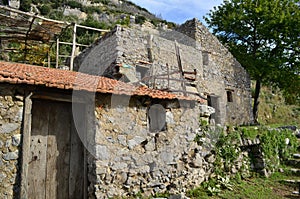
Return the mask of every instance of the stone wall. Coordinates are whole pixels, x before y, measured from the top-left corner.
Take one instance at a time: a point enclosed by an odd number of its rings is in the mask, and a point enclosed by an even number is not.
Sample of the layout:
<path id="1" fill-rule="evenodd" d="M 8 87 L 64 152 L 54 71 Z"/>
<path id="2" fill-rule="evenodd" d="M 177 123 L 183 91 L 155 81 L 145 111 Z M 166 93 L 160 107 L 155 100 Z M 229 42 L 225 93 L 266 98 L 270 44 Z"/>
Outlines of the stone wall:
<path id="1" fill-rule="evenodd" d="M 209 31 L 198 19 L 193 19 L 188 21 L 175 30 L 179 31 L 187 35 L 196 41 L 201 47 L 203 59 L 203 77 L 205 82 L 207 82 L 208 93 L 213 94 L 220 97 L 221 101 L 220 106 L 220 112 L 222 120 L 221 123 L 240 124 L 247 124 L 253 121 L 251 109 L 251 84 L 249 75 L 243 67 L 239 64 L 226 47 L 224 47 L 216 37 L 212 34 Z M 227 97 L 227 90 L 232 93 L 233 102 L 228 102 Z"/>
<path id="2" fill-rule="evenodd" d="M 15 195 L 19 192 L 20 172 L 19 173 L 20 165 L 20 156 L 21 150 L 20 146 L 21 142 L 21 131 L 23 112 L 23 98 L 24 94 L 22 90 L 19 89 L 15 86 L 5 85 L 1 85 L 0 88 L 0 198 L 9 198 L 18 197 Z"/>
<path id="3" fill-rule="evenodd" d="M 197 105 L 185 108 L 179 108 L 177 102 L 170 102 L 161 104 L 166 109 L 166 130 L 154 133 L 149 131 L 148 110 L 147 106 L 143 104 L 141 99 L 131 99 L 128 106 L 120 105 L 111 105 L 111 97 L 106 98 L 102 97 L 96 103 L 96 115 L 97 121 L 96 144 L 97 158 L 95 161 L 95 169 L 97 178 L 95 184 L 95 192 L 97 198 L 104 198 L 120 196 L 125 196 L 142 192 L 146 195 L 167 191 L 171 193 L 179 193 L 199 184 L 209 177 L 213 167 L 212 164 L 213 160 L 209 157 L 210 151 L 199 146 L 193 141 L 199 129 L 200 108 Z M 115 101 L 124 101 L 124 98 L 115 97 Z"/>
<path id="4" fill-rule="evenodd" d="M 167 64 L 170 72 L 179 70 L 178 65 L 175 47 L 175 41 L 177 41 L 179 47 L 180 55 L 184 71 L 193 71 L 195 68 L 197 72 L 195 84 L 195 91 L 200 94 L 214 97 L 219 100 L 212 105 L 216 110 L 215 122 L 222 125 L 231 124 L 237 125 L 242 124 L 248 124 L 252 122 L 251 101 L 250 79 L 247 73 L 224 46 L 198 20 L 194 19 L 185 23 L 176 30 L 162 30 L 145 27 L 128 29 L 117 26 L 114 31 L 87 50 L 80 55 L 79 59 L 82 67 L 95 74 L 103 74 L 106 69 L 114 63 L 119 63 L 126 64 L 126 68 L 121 68 L 121 73 L 125 74 L 129 79 L 125 81 L 136 82 L 140 80 L 137 77 L 136 68 L 141 62 L 150 62 L 148 75 L 156 75 L 167 74 Z M 175 90 L 183 90 L 180 82 L 163 80 L 155 80 L 155 88 L 162 89 L 169 88 Z M 169 77 L 179 79 L 179 74 L 174 74 Z M 153 85 L 151 81 L 147 84 Z"/>
<path id="5" fill-rule="evenodd" d="M 118 44 L 117 39 L 117 34 L 113 34 L 117 31 L 115 30 L 114 29 L 111 33 L 107 33 L 104 37 L 101 38 L 90 47 L 86 49 L 78 55 L 74 61 L 74 70 L 77 71 L 94 75 L 101 75 L 104 73 L 105 69 L 109 67 L 111 63 L 114 63 L 117 58 L 119 54 L 119 49 L 117 45 Z"/>
<path id="6" fill-rule="evenodd" d="M 159 75 L 164 74 L 166 79 L 168 71 L 167 66 L 168 65 L 170 73 L 174 72 L 179 70 L 175 47 L 175 40 L 167 39 L 173 36 L 173 31 L 160 31 L 150 30 L 146 29 L 142 31 L 137 29 L 125 29 L 125 28 L 120 31 L 118 45 L 121 51 L 120 54 L 121 55 L 118 59 L 118 62 L 128 64 L 132 66 L 138 65 L 139 61 L 152 62 L 154 63 L 149 68 L 149 75 Z M 196 81 L 201 81 L 203 73 L 202 60 L 202 55 L 200 51 L 195 48 L 192 48 L 182 43 L 178 43 L 183 70 L 192 72 L 195 68 L 197 71 Z M 157 79 L 155 82 L 155 88 L 164 89 L 168 87 L 167 80 L 161 80 Z M 169 88 L 175 90 L 182 89 L 181 83 L 177 81 L 172 81 L 172 79 L 169 83 Z M 179 73 L 170 75 L 170 78 L 180 79 Z M 151 57 L 149 54 L 149 49 L 151 52 Z M 161 34 L 164 36 L 162 38 Z M 134 66 L 133 69 L 135 71 Z"/>
<path id="7" fill-rule="evenodd" d="M 97 94 L 95 105 L 96 109 L 91 109 L 88 113 L 89 117 L 87 126 L 87 134 L 92 136 L 95 156 L 89 154 L 87 161 L 88 170 L 89 198 L 106 198 L 120 196 L 126 197 L 141 192 L 145 195 L 167 192 L 171 194 L 183 193 L 199 185 L 213 175 L 215 157 L 213 151 L 217 136 L 208 134 L 202 138 L 203 145 L 198 145 L 195 141 L 196 136 L 205 134 L 198 121 L 206 118 L 213 112 L 210 107 L 193 102 L 170 100 L 158 100 L 142 97 L 137 97 Z M 0 198 L 11 198 L 18 197 L 20 189 L 21 159 L 21 145 L 24 91 L 21 87 L 1 83 L 0 93 Z M 160 132 L 150 132 L 149 111 L 153 105 L 162 107 L 165 112 L 166 125 Z M 234 174 L 242 168 L 248 156 L 247 152 L 243 152 L 230 172 Z"/>

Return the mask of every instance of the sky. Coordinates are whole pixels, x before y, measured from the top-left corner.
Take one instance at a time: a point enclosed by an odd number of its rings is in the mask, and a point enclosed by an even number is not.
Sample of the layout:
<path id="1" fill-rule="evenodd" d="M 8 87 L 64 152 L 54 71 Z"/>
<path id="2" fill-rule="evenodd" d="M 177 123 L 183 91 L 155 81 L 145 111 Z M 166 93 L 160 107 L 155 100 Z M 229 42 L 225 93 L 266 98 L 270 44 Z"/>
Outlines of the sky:
<path id="1" fill-rule="evenodd" d="M 145 8 L 152 13 L 158 16 L 158 15 L 162 16 L 162 18 L 168 21 L 174 22 L 178 24 L 182 24 L 183 23 L 187 20 L 194 18 L 198 18 L 200 21 L 204 22 L 203 17 L 204 16 L 215 6 L 221 5 L 220 4 L 224 1 L 222 0 L 129 0 L 136 4 L 140 6 Z"/>

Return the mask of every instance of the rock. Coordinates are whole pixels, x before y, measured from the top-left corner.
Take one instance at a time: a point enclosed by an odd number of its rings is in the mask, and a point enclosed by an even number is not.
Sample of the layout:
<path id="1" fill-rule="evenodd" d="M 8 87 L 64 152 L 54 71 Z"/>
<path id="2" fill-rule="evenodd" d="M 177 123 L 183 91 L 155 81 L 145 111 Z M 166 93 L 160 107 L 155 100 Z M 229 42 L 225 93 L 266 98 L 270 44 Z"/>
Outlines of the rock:
<path id="1" fill-rule="evenodd" d="M 5 154 L 3 154 L 3 159 L 7 160 L 7 161 L 11 160 L 15 160 L 18 159 L 18 151 L 14 151 L 16 152 L 9 152 Z"/>
<path id="2" fill-rule="evenodd" d="M 148 151 L 154 151 L 156 146 L 155 147 L 155 142 L 154 138 L 151 138 L 145 146 L 145 150 Z"/>
<path id="3" fill-rule="evenodd" d="M 20 111 L 18 111 L 13 119 L 13 121 L 17 122 L 21 122 L 23 118 L 23 109 L 22 108 L 18 110 Z"/>
<path id="4" fill-rule="evenodd" d="M 213 163 L 215 160 L 215 156 L 212 154 L 208 154 L 210 155 L 205 156 L 205 160 L 209 163 Z"/>
<path id="5" fill-rule="evenodd" d="M 23 101 L 24 99 L 24 97 L 19 95 L 15 96 L 16 99 L 20 101 Z"/>
<path id="6" fill-rule="evenodd" d="M 111 169 L 117 171 L 118 170 L 122 170 L 126 168 L 127 168 L 128 165 L 126 163 L 122 162 L 116 162 L 118 163 L 114 163 L 111 168 L 113 168 Z"/>
<path id="7" fill-rule="evenodd" d="M 3 181 L 7 176 L 5 173 L 1 172 L 0 175 L 0 183 L 4 182 Z"/>
<path id="8" fill-rule="evenodd" d="M 202 156 L 201 158 L 200 154 L 196 154 L 195 158 L 193 159 L 192 163 L 195 168 L 200 168 L 202 165 Z"/>
<path id="9" fill-rule="evenodd" d="M 173 162 L 174 158 L 174 154 L 170 152 L 162 152 L 160 155 L 160 159 L 167 164 L 169 164 Z"/>
<path id="10" fill-rule="evenodd" d="M 21 141 L 21 134 L 16 134 L 18 135 L 14 135 L 12 138 L 12 145 L 15 146 L 19 146 Z"/>
<path id="11" fill-rule="evenodd" d="M 115 180 L 120 182 L 122 184 L 126 183 L 126 182 L 128 178 L 128 177 L 127 173 L 123 172 L 122 172 L 118 174 L 117 173 Z"/>
<path id="12" fill-rule="evenodd" d="M 140 136 L 135 136 L 134 138 L 128 141 L 128 145 L 129 149 L 132 149 L 136 146 L 140 144 L 145 141 L 145 138 Z"/>
<path id="13" fill-rule="evenodd" d="M 127 146 L 127 142 L 126 137 L 125 135 L 118 135 L 118 141 L 121 145 L 126 146 Z"/>
<path id="14" fill-rule="evenodd" d="M 1 127 L 0 125 L 0 133 L 10 133 L 18 129 L 19 128 L 19 124 L 17 123 L 9 123 L 5 124 L 4 123 Z"/>
<path id="15" fill-rule="evenodd" d="M 174 117 L 172 113 L 173 112 L 168 112 L 170 111 L 166 112 L 166 120 L 167 124 L 174 124 L 175 122 L 174 121 Z"/>
<path id="16" fill-rule="evenodd" d="M 207 117 L 208 117 L 212 114 L 215 113 L 215 109 L 212 107 L 205 105 L 200 105 L 200 116 Z"/>
<path id="17" fill-rule="evenodd" d="M 9 148 L 11 145 L 12 141 L 11 140 L 7 140 L 5 144 L 5 147 Z"/>
<path id="18" fill-rule="evenodd" d="M 287 129 L 292 131 L 296 131 L 297 130 L 297 126 L 282 126 L 278 128 L 281 129 Z"/>
<path id="19" fill-rule="evenodd" d="M 96 155 L 97 157 L 95 158 L 102 160 L 108 160 L 110 157 L 110 153 L 106 146 L 105 146 L 100 145 L 96 146 Z"/>

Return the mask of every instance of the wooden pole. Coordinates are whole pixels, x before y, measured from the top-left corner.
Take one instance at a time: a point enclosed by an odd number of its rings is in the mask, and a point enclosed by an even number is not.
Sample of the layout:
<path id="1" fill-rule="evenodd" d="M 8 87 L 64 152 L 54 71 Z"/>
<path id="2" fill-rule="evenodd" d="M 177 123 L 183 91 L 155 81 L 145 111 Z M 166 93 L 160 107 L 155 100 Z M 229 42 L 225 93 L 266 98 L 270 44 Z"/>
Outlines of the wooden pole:
<path id="1" fill-rule="evenodd" d="M 177 41 L 175 39 L 175 48 L 178 64 L 178 65 L 180 73 L 180 78 L 181 80 L 184 80 L 184 74 L 181 60 L 180 53 Z M 184 92 L 185 97 L 187 95 L 186 90 L 185 82 L 183 81 L 182 82 L 181 84 Z"/>
<path id="2" fill-rule="evenodd" d="M 151 62 L 152 64 L 153 60 L 152 45 L 153 35 L 149 35 L 148 40 L 148 47 L 147 45 L 148 56 L 149 62 Z"/>
<path id="3" fill-rule="evenodd" d="M 73 34 L 73 38 L 72 51 L 70 63 L 70 69 L 72 72 L 73 68 L 74 61 L 76 46 L 76 34 L 77 24 L 74 24 Z"/>
<path id="4" fill-rule="evenodd" d="M 59 54 L 59 38 L 57 38 L 56 51 L 56 66 L 54 67 L 58 68 Z"/>
<path id="5" fill-rule="evenodd" d="M 22 167 L 21 168 L 21 176 L 20 195 L 20 199 L 24 199 L 28 198 L 28 184 L 27 180 L 28 168 L 28 164 L 30 160 L 29 158 L 30 154 L 29 155 L 30 149 L 31 127 L 31 116 L 32 104 L 32 100 L 31 98 L 32 94 L 31 92 L 26 94 L 24 106 L 24 113 L 23 126 L 22 145 L 22 159 L 21 163 Z"/>
<path id="6" fill-rule="evenodd" d="M 170 75 L 168 63 L 166 63 L 167 71 L 168 85 L 168 89 L 170 89 Z"/>
<path id="7" fill-rule="evenodd" d="M 48 54 L 48 68 L 50 68 L 51 62 L 50 49 L 49 47 Z"/>

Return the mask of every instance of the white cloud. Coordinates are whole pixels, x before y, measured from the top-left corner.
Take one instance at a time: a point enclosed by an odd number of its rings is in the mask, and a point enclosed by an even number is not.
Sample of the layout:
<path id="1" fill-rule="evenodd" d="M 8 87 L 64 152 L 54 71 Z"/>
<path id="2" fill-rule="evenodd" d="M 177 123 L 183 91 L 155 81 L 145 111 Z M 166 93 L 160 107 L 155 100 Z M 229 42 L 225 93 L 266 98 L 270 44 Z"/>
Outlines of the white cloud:
<path id="1" fill-rule="evenodd" d="M 140 6 L 145 8 L 154 14 L 161 14 L 163 18 L 169 21 L 172 21 L 176 23 L 182 23 L 187 20 L 195 17 L 201 20 L 214 6 L 216 6 L 220 5 L 223 1 L 224 0 L 185 0 L 187 1 L 179 0 L 130 0 Z"/>

